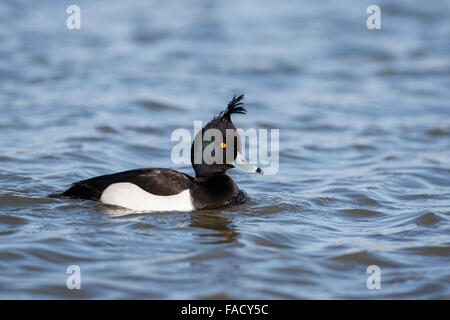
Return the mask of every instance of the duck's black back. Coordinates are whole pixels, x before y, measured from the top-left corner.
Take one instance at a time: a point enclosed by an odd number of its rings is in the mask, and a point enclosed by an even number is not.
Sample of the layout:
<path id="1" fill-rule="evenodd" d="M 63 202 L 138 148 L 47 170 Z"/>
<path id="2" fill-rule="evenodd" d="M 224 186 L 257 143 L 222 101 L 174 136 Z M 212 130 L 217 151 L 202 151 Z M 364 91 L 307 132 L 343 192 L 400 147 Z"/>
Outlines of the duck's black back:
<path id="1" fill-rule="evenodd" d="M 136 185 L 148 192 L 155 195 L 166 196 L 178 194 L 183 191 L 191 188 L 194 179 L 190 176 L 170 169 L 156 168 L 148 168 L 144 169 L 137 169 L 106 175 L 96 177 L 74 183 L 67 191 L 55 196 L 81 199 L 100 200 L 103 191 L 109 186 L 115 183 L 128 182 Z"/>

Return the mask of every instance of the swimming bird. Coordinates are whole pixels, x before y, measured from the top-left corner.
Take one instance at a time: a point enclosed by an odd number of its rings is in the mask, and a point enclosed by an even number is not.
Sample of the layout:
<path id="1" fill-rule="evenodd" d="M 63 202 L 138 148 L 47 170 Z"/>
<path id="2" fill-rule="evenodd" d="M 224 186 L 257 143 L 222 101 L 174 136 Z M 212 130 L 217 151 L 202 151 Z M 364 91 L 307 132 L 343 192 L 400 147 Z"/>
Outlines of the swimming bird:
<path id="1" fill-rule="evenodd" d="M 191 147 L 191 163 L 195 173 L 195 178 L 187 174 L 170 169 L 160 168 L 142 168 L 100 176 L 73 183 L 70 188 L 62 193 L 50 196 L 61 198 L 82 199 L 91 200 L 139 211 L 189 211 L 193 210 L 217 208 L 229 205 L 242 203 L 246 201 L 247 196 L 226 173 L 230 168 L 236 168 L 249 173 L 263 174 L 262 169 L 252 164 L 247 163 L 242 155 L 242 146 L 240 137 L 231 119 L 231 114 L 246 114 L 242 101 L 244 96 L 232 97 L 225 110 L 215 117 L 198 132 Z"/>

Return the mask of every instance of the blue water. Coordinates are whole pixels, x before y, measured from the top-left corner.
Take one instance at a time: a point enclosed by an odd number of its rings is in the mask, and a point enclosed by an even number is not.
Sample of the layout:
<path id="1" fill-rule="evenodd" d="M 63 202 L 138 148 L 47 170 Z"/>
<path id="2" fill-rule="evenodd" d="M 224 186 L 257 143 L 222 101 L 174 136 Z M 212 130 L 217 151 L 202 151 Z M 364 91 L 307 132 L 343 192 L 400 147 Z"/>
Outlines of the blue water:
<path id="1" fill-rule="evenodd" d="M 205 298 L 274 299 L 353 299 L 357 298 L 450 299 L 450 42 L 449 1 L 376 1 L 381 9 L 381 30 L 366 29 L 366 9 L 373 1 L 142 1 L 2 1 L 0 10 L 0 299 L 133 298 L 189 299 Z M 232 95 L 244 93 L 248 115 L 233 118 L 237 127 L 280 129 L 280 169 L 277 175 L 259 177 L 230 170 L 232 177 L 251 199 L 241 206 L 207 211 L 134 214 L 88 201 L 66 201 L 47 198 L 48 193 L 64 191 L 72 182 L 98 175 L 142 167 L 170 167 L 193 175 L 190 165 L 175 165 L 170 161 L 172 131 L 180 127 L 193 131 L 193 120 L 207 121 L 223 109 Z M 73 3 L 81 7 L 81 30 L 66 29 L 67 7 Z M 81 270 L 81 290 L 68 290 L 66 268 L 77 264 Z M 381 267 L 381 289 L 369 290 L 366 285 L 368 265 Z"/>

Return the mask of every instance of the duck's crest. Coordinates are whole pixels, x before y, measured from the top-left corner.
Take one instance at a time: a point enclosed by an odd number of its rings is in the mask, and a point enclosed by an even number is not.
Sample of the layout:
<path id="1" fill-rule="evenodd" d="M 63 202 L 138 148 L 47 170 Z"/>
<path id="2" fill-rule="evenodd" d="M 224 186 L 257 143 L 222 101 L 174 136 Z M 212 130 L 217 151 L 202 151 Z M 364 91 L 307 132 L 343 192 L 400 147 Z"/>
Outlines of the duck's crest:
<path id="1" fill-rule="evenodd" d="M 244 114 L 248 111 L 243 107 L 243 103 L 240 101 L 244 99 L 244 95 L 241 95 L 237 97 L 236 98 L 236 94 L 228 104 L 227 108 L 224 111 L 219 114 L 218 118 L 224 118 L 230 121 L 231 121 L 231 114 Z"/>

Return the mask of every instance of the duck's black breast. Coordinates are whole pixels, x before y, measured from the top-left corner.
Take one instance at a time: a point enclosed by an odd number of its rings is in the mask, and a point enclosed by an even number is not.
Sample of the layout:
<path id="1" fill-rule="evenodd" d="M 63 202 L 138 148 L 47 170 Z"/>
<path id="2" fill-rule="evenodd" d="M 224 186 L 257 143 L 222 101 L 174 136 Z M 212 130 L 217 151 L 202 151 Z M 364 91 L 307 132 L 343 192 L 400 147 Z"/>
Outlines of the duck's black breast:
<path id="1" fill-rule="evenodd" d="M 67 190 L 58 196 L 73 198 L 94 200 L 99 201 L 103 192 L 108 186 L 115 183 L 128 182 L 136 185 L 142 189 L 154 195 L 167 196 L 178 194 L 183 191 L 192 187 L 194 178 L 190 176 L 170 169 L 156 168 L 149 168 L 145 169 L 136 169 L 97 177 L 81 181 L 75 183 Z"/>
<path id="2" fill-rule="evenodd" d="M 196 209 L 209 209 L 221 207 L 232 204 L 235 204 L 245 202 L 246 198 L 245 193 L 241 192 L 233 180 L 225 174 L 222 174 L 217 176 L 205 178 L 201 177 L 194 180 L 190 191 L 193 204 Z"/>

